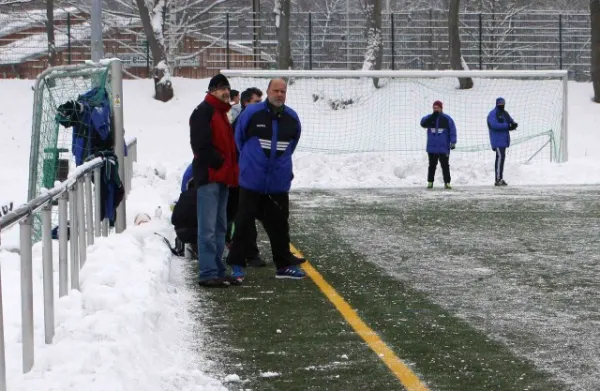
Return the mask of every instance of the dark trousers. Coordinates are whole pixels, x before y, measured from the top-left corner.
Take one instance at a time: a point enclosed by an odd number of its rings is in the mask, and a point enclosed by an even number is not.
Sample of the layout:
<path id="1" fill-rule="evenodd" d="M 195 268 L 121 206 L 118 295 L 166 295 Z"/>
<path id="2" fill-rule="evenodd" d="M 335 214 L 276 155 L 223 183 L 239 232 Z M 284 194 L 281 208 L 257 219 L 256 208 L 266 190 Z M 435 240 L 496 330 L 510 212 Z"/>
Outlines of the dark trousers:
<path id="1" fill-rule="evenodd" d="M 504 164 L 505 160 L 506 152 L 506 148 L 504 147 L 500 147 L 494 149 L 496 153 L 495 166 L 495 180 L 498 181 L 502 179 L 503 179 Z"/>
<path id="2" fill-rule="evenodd" d="M 234 223 L 238 211 L 239 203 L 239 197 L 240 187 L 229 187 L 229 195 L 227 207 L 227 227 L 226 242 L 232 242 L 232 233 L 235 229 Z M 258 232 L 257 234 L 256 224 L 252 224 L 249 228 L 249 233 L 250 237 L 246 254 L 246 259 L 252 259 L 259 256 L 259 251 L 257 245 L 257 240 Z M 256 217 L 260 220 L 259 216 Z"/>
<path id="3" fill-rule="evenodd" d="M 450 183 L 451 181 L 449 162 L 449 154 L 444 154 L 428 153 L 429 158 L 428 177 L 428 182 L 434 182 L 435 174 L 438 162 L 439 161 L 442 168 L 444 183 Z"/>
<path id="4" fill-rule="evenodd" d="M 266 195 L 242 188 L 239 189 L 239 208 L 235 220 L 235 229 L 233 235 L 233 240 L 227 260 L 228 265 L 246 266 L 245 255 L 256 242 L 256 235 L 255 218 L 260 219 L 270 240 L 274 264 L 278 268 L 289 266 L 289 226 L 288 222 L 289 214 L 289 194 L 285 193 Z"/>

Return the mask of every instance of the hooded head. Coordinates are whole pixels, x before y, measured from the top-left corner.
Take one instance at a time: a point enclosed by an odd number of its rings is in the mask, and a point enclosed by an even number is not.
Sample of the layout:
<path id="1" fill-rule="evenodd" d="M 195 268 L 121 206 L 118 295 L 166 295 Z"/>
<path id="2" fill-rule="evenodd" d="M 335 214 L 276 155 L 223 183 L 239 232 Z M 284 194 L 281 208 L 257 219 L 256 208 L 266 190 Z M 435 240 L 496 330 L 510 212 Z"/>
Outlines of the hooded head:
<path id="1" fill-rule="evenodd" d="M 501 97 L 498 97 L 496 100 L 496 108 L 497 106 L 500 110 L 504 110 L 505 104 L 505 99 Z"/>

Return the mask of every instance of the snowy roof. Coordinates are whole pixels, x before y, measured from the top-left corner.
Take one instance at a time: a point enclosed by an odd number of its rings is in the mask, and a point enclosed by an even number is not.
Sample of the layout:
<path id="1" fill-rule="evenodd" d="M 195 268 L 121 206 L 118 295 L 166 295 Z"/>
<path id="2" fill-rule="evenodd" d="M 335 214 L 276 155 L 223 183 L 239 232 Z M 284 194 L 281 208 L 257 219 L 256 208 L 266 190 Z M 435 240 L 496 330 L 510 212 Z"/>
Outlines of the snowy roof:
<path id="1" fill-rule="evenodd" d="M 0 13 L 0 38 L 11 34 L 19 32 L 32 27 L 41 26 L 45 26 L 46 16 L 46 10 L 33 10 L 29 11 Z M 65 16 L 69 13 L 79 13 L 80 11 L 74 7 L 69 7 L 67 8 L 54 10 L 54 16 L 56 20 L 60 20 L 67 17 Z"/>
<path id="2" fill-rule="evenodd" d="M 47 55 L 47 50 L 48 42 L 46 33 L 30 35 L 0 47 L 0 65 L 5 65 L 18 64 L 28 60 Z M 80 23 L 71 26 L 71 42 L 89 39 L 91 35 L 91 22 Z M 55 33 L 55 45 L 57 49 L 64 49 L 68 44 L 68 36 L 64 31 L 57 30 Z M 119 27 L 125 27 L 133 25 L 138 20 L 129 18 L 115 17 Z M 106 24 L 103 25 L 103 31 L 108 31 L 115 26 Z"/>

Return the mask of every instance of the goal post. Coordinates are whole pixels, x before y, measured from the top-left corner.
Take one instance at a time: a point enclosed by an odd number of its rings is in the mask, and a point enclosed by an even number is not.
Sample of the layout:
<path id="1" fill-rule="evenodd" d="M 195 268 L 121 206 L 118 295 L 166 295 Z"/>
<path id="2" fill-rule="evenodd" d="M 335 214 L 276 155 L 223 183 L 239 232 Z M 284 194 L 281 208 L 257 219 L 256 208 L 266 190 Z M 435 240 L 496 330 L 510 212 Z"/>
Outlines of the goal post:
<path id="1" fill-rule="evenodd" d="M 298 112 L 302 124 L 303 138 L 298 147 L 299 151 L 326 153 L 395 153 L 409 159 L 425 152 L 426 136 L 419 124 L 421 117 L 431 112 L 432 104 L 435 100 L 442 100 L 444 111 L 454 119 L 458 132 L 458 144 L 453 154 L 468 160 L 481 160 L 483 155 L 491 153 L 486 115 L 494 108 L 496 97 L 505 97 L 507 110 L 519 125 L 518 129 L 511 132 L 511 159 L 521 162 L 548 160 L 555 162 L 566 162 L 568 157 L 568 72 L 555 70 L 541 71 L 510 71 L 498 70 L 464 71 L 445 70 L 437 71 L 404 70 L 390 71 L 300 70 L 220 70 L 229 78 L 232 88 L 240 90 L 255 86 L 265 92 L 270 78 L 279 77 L 288 79 L 287 104 Z M 466 90 L 459 90 L 459 77 L 471 77 L 474 81 L 474 88 Z M 374 88 L 373 78 L 379 79 L 378 88 Z"/>
<path id="2" fill-rule="evenodd" d="M 75 166 L 74 157 L 74 130 L 79 124 L 79 135 L 82 140 L 80 146 L 89 153 L 94 135 L 84 131 L 90 120 L 90 113 L 77 106 L 81 113 L 70 108 L 73 114 L 67 123 L 59 117 L 59 106 L 75 102 L 84 103 L 92 110 L 100 104 L 110 105 L 109 136 L 114 144 L 114 152 L 117 157 L 120 177 L 124 181 L 125 166 L 124 159 L 125 152 L 123 122 L 123 110 L 122 65 L 120 59 L 104 59 L 97 63 L 89 61 L 82 64 L 51 67 L 39 74 L 33 88 L 34 92 L 28 187 L 28 200 L 34 199 L 45 189 L 53 188 L 55 181 L 62 181 Z M 117 233 L 124 229 L 126 224 L 125 207 L 125 199 L 118 205 L 115 227 Z M 34 216 L 33 232 L 35 241 L 41 237 L 41 221 L 39 216 Z"/>

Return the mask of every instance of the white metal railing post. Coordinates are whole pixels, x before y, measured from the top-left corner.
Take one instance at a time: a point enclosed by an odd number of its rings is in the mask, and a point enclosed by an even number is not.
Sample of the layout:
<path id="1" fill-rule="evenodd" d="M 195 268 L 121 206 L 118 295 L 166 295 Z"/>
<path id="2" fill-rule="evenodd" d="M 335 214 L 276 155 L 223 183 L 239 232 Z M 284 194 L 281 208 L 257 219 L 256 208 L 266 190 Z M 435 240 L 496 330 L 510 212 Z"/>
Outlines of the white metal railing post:
<path id="1" fill-rule="evenodd" d="M 20 221 L 20 243 L 21 297 L 22 329 L 22 367 L 23 373 L 29 372 L 33 366 L 34 362 L 33 304 L 32 260 L 32 225 L 33 217 L 30 213 L 27 217 Z"/>
<path id="2" fill-rule="evenodd" d="M 79 242 L 78 246 L 79 252 L 79 265 L 78 263 L 79 270 L 85 264 L 86 258 L 86 224 L 85 219 L 84 196 L 84 183 L 83 178 L 77 178 L 77 185 L 76 189 L 77 199 L 76 218 L 78 227 L 78 236 Z"/>
<path id="3" fill-rule="evenodd" d="M 69 236 L 68 217 L 68 193 L 66 192 L 61 194 L 58 203 L 58 212 L 59 216 L 58 229 L 59 253 L 59 297 L 62 297 L 68 294 L 69 289 L 68 284 L 68 240 Z"/>
<path id="4" fill-rule="evenodd" d="M 91 173 L 84 174 L 85 190 L 84 199 L 85 197 L 85 209 L 87 221 L 87 226 L 86 230 L 87 236 L 87 245 L 94 245 L 94 229 L 93 220 L 94 212 L 92 194 Z"/>
<path id="5" fill-rule="evenodd" d="M 1 274 L 0 270 L 0 391 L 6 391 L 6 364 L 5 345 L 4 328 L 3 311 L 2 288 L 1 279 L 2 281 Z"/>
<path id="6" fill-rule="evenodd" d="M 104 218 L 102 222 L 102 235 L 103 237 L 107 237 L 109 233 L 109 222 L 107 218 Z"/>
<path id="7" fill-rule="evenodd" d="M 94 169 L 93 176 L 94 174 L 94 215 L 94 232 L 96 237 L 101 237 L 101 210 L 102 206 L 101 201 L 101 168 L 99 167 Z"/>
<path id="8" fill-rule="evenodd" d="M 69 190 L 69 202 L 70 224 L 70 234 L 69 238 L 71 254 L 71 260 L 70 264 L 71 274 L 71 289 L 75 289 L 79 290 L 79 267 L 78 236 L 78 227 L 76 215 L 77 201 L 76 192 L 77 182 Z"/>
<path id="9" fill-rule="evenodd" d="M 118 174 L 122 181 L 125 177 L 125 163 L 124 154 L 125 150 L 124 131 L 123 106 L 124 102 L 122 80 L 122 64 L 119 59 L 115 59 L 110 62 L 111 68 L 111 91 L 113 99 L 113 115 L 114 133 L 115 141 L 114 148 L 118 163 Z M 126 228 L 126 196 L 123 199 L 117 208 L 115 227 L 115 233 L 122 233 Z"/>
<path id="10" fill-rule="evenodd" d="M 44 315 L 45 344 L 51 344 L 54 334 L 54 291 L 53 268 L 52 222 L 52 203 L 48 202 L 42 209 L 42 265 L 43 269 Z"/>

